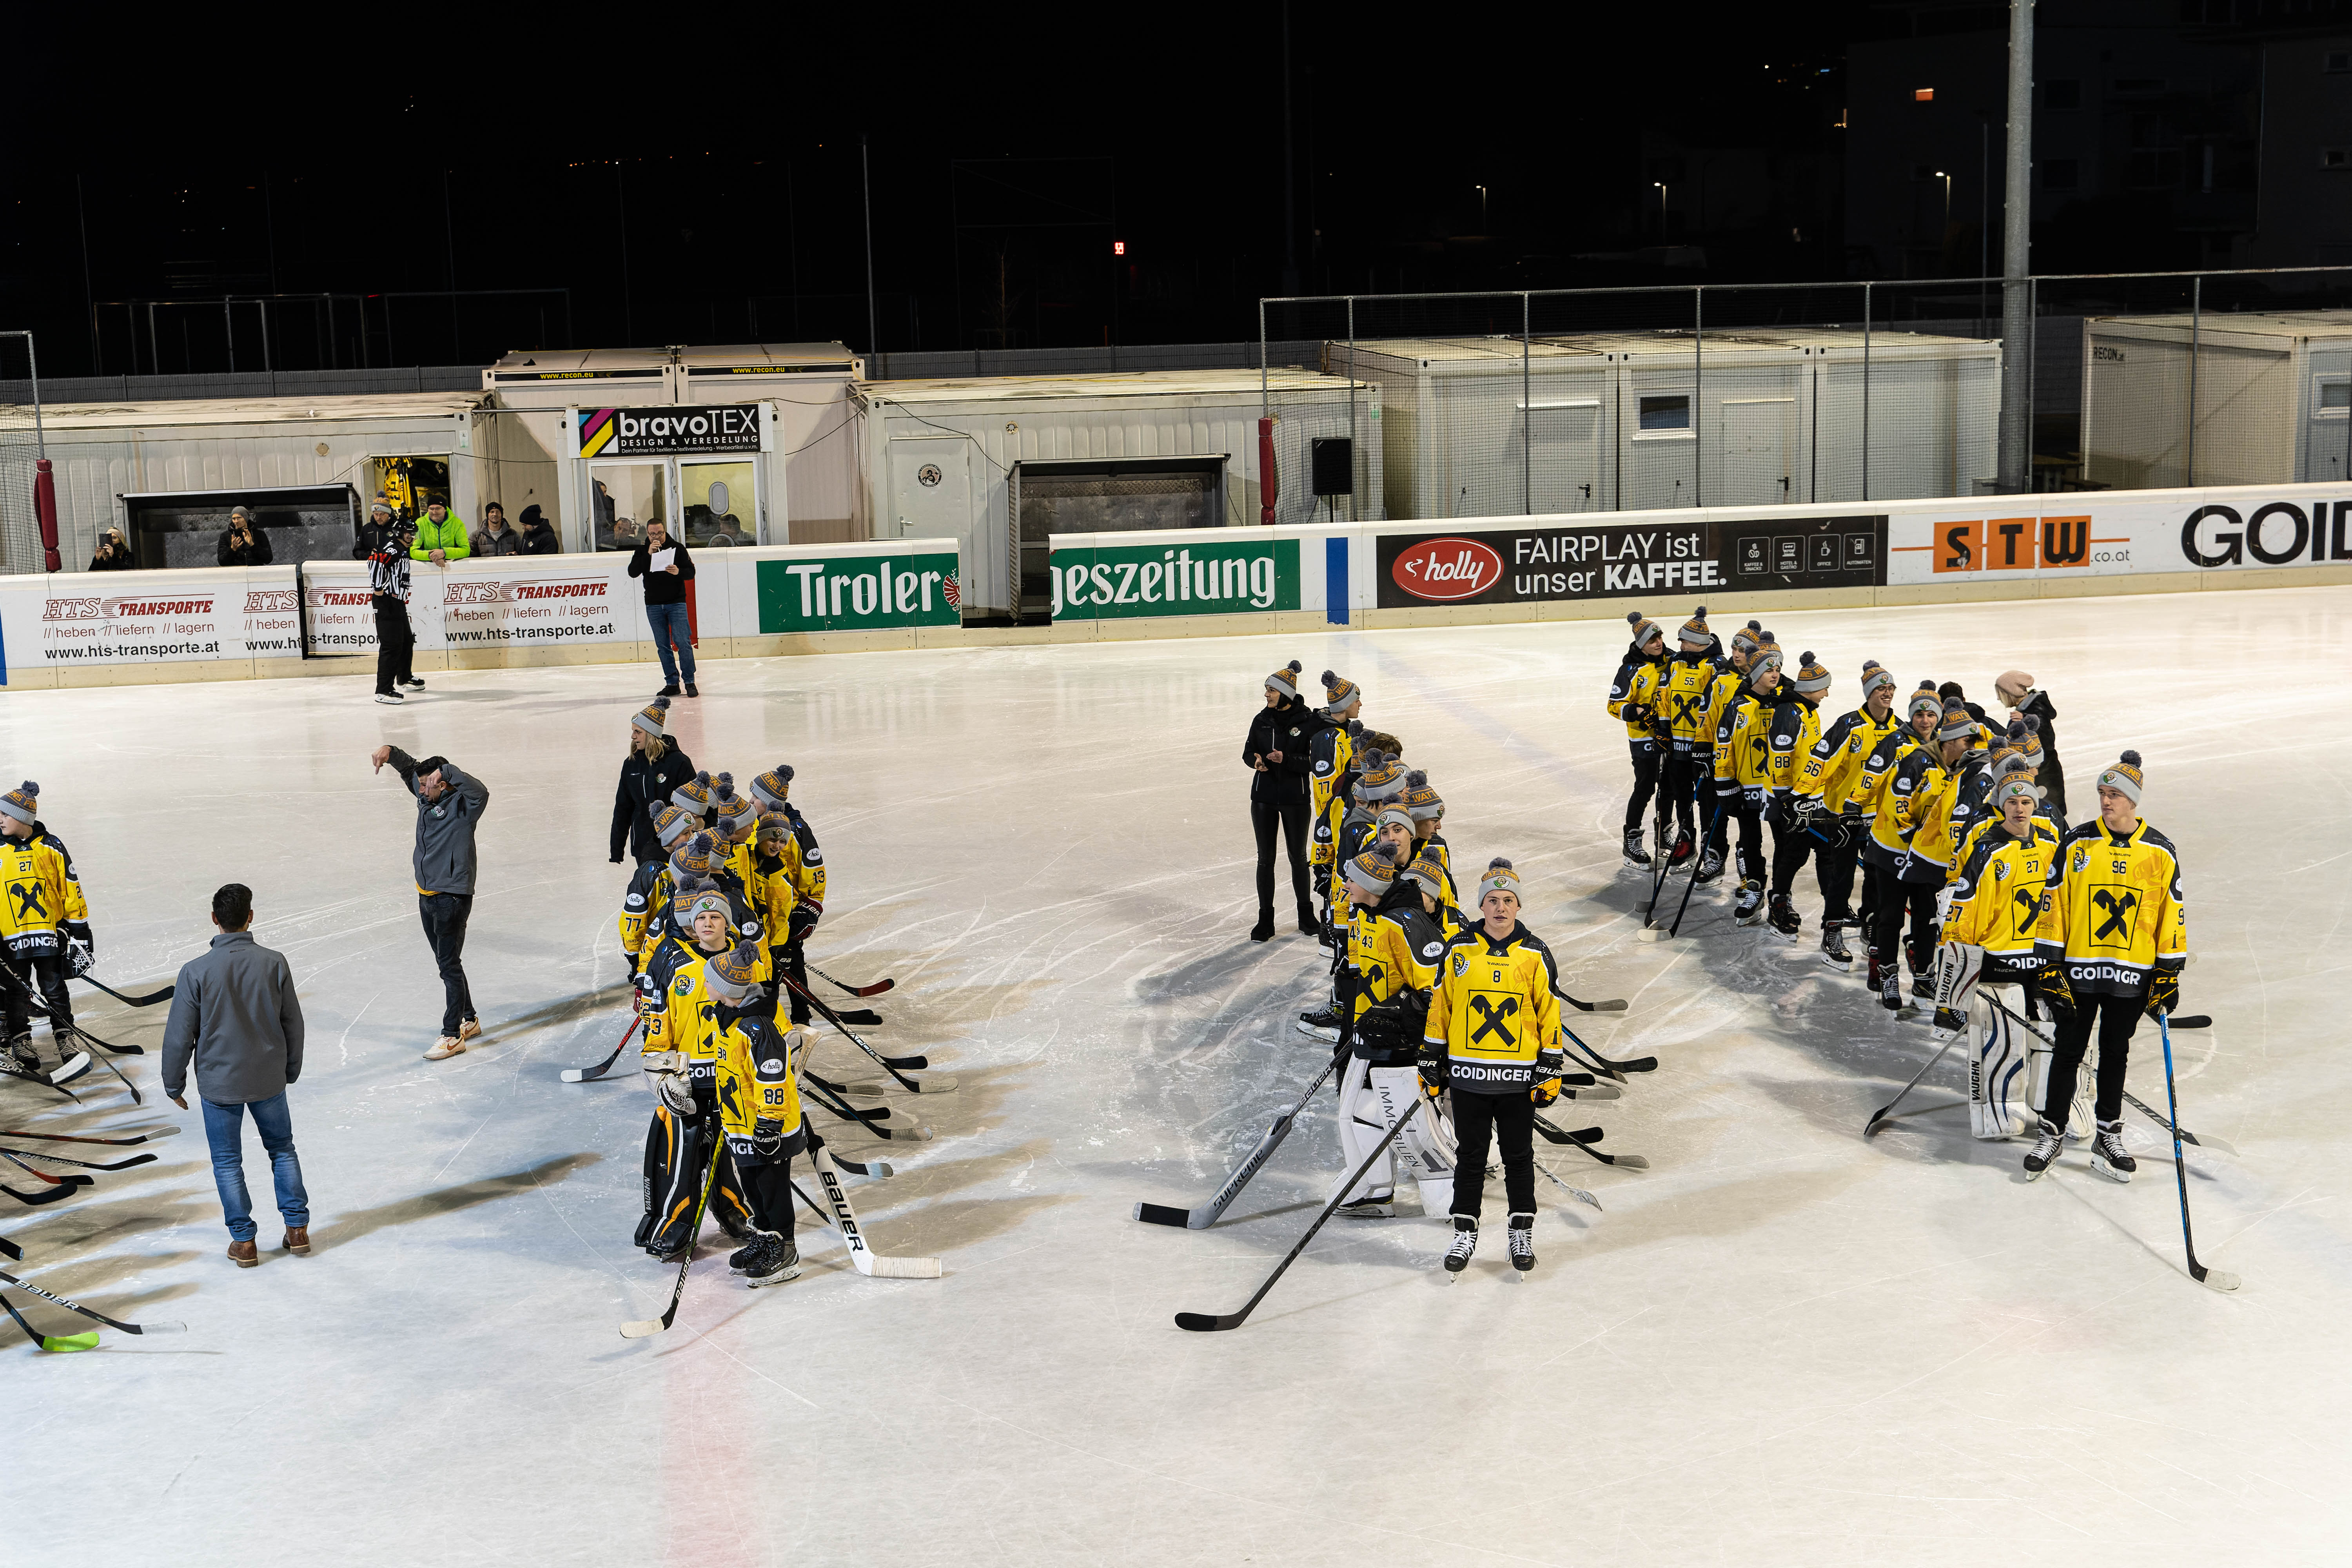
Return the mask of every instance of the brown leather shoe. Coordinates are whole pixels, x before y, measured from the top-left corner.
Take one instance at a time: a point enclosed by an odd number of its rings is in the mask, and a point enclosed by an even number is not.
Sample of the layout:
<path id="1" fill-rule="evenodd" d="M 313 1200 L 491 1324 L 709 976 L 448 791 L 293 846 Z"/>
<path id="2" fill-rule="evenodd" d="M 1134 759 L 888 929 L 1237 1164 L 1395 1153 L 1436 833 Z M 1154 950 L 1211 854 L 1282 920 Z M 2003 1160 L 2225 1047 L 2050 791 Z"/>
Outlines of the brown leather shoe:
<path id="1" fill-rule="evenodd" d="M 285 1250 L 297 1256 L 307 1256 L 312 1251 L 307 1226 L 293 1226 L 287 1229 L 282 1245 Z"/>
<path id="2" fill-rule="evenodd" d="M 258 1261 L 257 1244 L 254 1240 L 231 1241 L 228 1247 L 226 1255 L 231 1261 L 240 1268 L 257 1268 Z"/>

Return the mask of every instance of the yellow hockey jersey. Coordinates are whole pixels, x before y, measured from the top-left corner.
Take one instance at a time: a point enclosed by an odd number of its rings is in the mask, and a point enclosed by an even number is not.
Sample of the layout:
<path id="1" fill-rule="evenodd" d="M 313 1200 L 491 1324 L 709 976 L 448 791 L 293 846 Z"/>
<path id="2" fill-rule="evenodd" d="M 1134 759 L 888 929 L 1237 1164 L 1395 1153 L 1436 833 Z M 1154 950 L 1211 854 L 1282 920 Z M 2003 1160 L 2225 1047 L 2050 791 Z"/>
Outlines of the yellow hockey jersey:
<path id="1" fill-rule="evenodd" d="M 1636 706 L 1649 710 L 1654 715 L 1659 710 L 1659 684 L 1664 660 L 1628 657 L 1621 665 L 1609 691 L 1606 710 L 1610 717 L 1624 721 L 1629 741 L 1654 740 L 1654 720 L 1638 720 L 1625 716 L 1624 709 Z"/>
<path id="2" fill-rule="evenodd" d="M 1777 802 L 1793 795 L 1801 760 L 1809 759 L 1821 737 L 1818 705 L 1801 695 L 1777 710 L 1767 728 L 1768 748 L 1765 770 L 1766 784 L 1771 798 Z"/>
<path id="3" fill-rule="evenodd" d="M 2049 919 L 2037 936 L 2037 950 L 2046 962 L 2063 963 L 2070 985 L 2076 994 L 2144 995 L 2153 972 L 2183 969 L 2188 953 L 2180 869 L 2176 850 L 2167 837 L 2142 821 L 2128 835 L 2117 836 L 2095 819 L 2074 829 L 2061 841 L 2048 874 Z"/>
<path id="4" fill-rule="evenodd" d="M 1832 812 L 1843 812 L 1864 769 L 1880 741 L 1903 722 L 1891 710 L 1885 721 L 1873 720 L 1865 708 L 1843 713 L 1822 731 L 1799 766 L 1792 790 L 1796 795 L 1820 798 Z"/>
<path id="5" fill-rule="evenodd" d="M 1498 943 L 1479 926 L 1465 930 L 1444 947 L 1424 1032 L 1424 1042 L 1446 1052 L 1451 1087 L 1458 1091 L 1496 1094 L 1531 1090 L 1537 1082 L 1536 1052 L 1559 1044 L 1559 1019 L 1555 963 L 1548 948 L 1521 924 Z"/>
<path id="6" fill-rule="evenodd" d="M 1970 837 L 1965 856 L 1955 862 L 1951 881 L 1952 898 L 1940 934 L 1941 941 L 1981 947 L 1987 954 L 2024 968 L 2039 964 L 2036 947 L 2048 923 L 2047 878 L 2057 849 L 2057 836 L 2039 818 L 2029 820 L 2025 837 L 2013 837 L 1997 818 Z"/>
<path id="7" fill-rule="evenodd" d="M 790 1038 L 769 1019 L 754 1015 L 738 1016 L 723 1028 L 713 1026 L 715 1093 L 722 1129 L 736 1157 L 780 1162 L 801 1151 L 805 1143 L 797 1080 L 799 1067 Z M 761 1120 L 778 1121 L 785 1131 L 783 1143 L 772 1153 L 759 1154 L 750 1142 Z"/>
<path id="8" fill-rule="evenodd" d="M 1715 672 L 1710 682 L 1706 718 L 1708 752 L 1711 756 L 1729 710 L 1739 700 L 1747 676 L 1745 671 L 1733 665 L 1727 658 L 1714 664 Z"/>
<path id="9" fill-rule="evenodd" d="M 1425 990 L 1434 983 L 1436 963 L 1444 942 L 1434 921 L 1419 908 L 1417 888 L 1411 889 L 1391 896 L 1377 908 L 1355 907 L 1349 922 L 1348 960 L 1357 975 L 1355 1011 L 1359 1016 L 1369 1007 L 1406 989 Z"/>
<path id="10" fill-rule="evenodd" d="M 1312 826 L 1309 851 L 1310 864 L 1330 866 L 1336 859 L 1335 845 L 1339 823 L 1347 809 L 1343 791 L 1347 777 L 1353 770 L 1353 739 L 1344 725 L 1333 724 L 1318 731 L 1309 742 L 1309 783 Z"/>
<path id="11" fill-rule="evenodd" d="M 1676 654 L 1666 660 L 1660 671 L 1656 686 L 1657 702 L 1675 752 L 1690 752 L 1712 746 L 1716 732 L 1708 727 L 1709 697 L 1717 668 L 1712 658 Z"/>
<path id="12" fill-rule="evenodd" d="M 0 935 L 12 953 L 28 956 L 53 956 L 62 952 L 64 927 L 87 922 L 87 910 L 79 881 L 69 859 L 47 834 L 37 832 L 27 838 L 0 837 L 0 878 L 5 878 L 8 896 L 0 908 Z"/>

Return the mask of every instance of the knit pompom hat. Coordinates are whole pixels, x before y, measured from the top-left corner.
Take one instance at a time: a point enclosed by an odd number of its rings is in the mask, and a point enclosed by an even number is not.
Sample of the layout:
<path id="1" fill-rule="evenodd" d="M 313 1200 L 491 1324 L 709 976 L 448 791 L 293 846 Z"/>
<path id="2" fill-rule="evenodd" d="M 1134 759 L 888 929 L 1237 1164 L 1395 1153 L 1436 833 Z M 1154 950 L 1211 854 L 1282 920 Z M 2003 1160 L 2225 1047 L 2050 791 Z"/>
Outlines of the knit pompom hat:
<path id="1" fill-rule="evenodd" d="M 1664 634 L 1660 626 L 1637 611 L 1628 613 L 1626 617 L 1632 629 L 1632 643 L 1637 650 L 1643 648 L 1654 638 L 1663 643 Z"/>
<path id="2" fill-rule="evenodd" d="M 2140 753 L 2133 750 L 2126 750 L 2121 754 L 2118 762 L 2103 770 L 2097 779 L 2096 787 L 2116 789 L 2127 796 L 2136 806 L 2140 803 L 2144 783 L 2143 764 Z"/>
<path id="3" fill-rule="evenodd" d="M 740 1005 L 761 994 L 763 989 L 756 975 L 762 952 L 757 943 L 746 941 L 721 953 L 712 955 L 705 961 L 705 986 L 717 999 L 730 1005 Z"/>
<path id="4" fill-rule="evenodd" d="M 1366 770 L 1356 787 L 1366 806 L 1376 806 L 1396 798 L 1406 789 L 1406 771 L 1397 762 L 1380 752 L 1382 759 L 1378 767 Z"/>
<path id="5" fill-rule="evenodd" d="M 1509 859 L 1498 857 L 1490 860 L 1489 866 L 1479 880 L 1477 893 L 1479 904 L 1490 892 L 1506 891 L 1518 899 L 1520 892 L 1520 880 Z"/>
<path id="6" fill-rule="evenodd" d="M 1941 721 L 1934 737 L 1939 742 L 1948 742 L 1971 738 L 1979 732 L 1979 725 L 1974 716 L 1958 699 L 1945 700 L 1940 710 Z"/>
<path id="7" fill-rule="evenodd" d="M 707 818 L 711 811 L 713 786 L 711 775 L 707 772 L 698 771 L 691 779 L 673 792 L 671 801 L 680 808 L 698 817 Z"/>
<path id="8" fill-rule="evenodd" d="M 1891 689 L 1895 685 L 1895 677 L 1874 659 L 1867 659 L 1862 667 L 1861 697 L 1866 701 L 1874 690 L 1883 687 Z"/>
<path id="9" fill-rule="evenodd" d="M 2038 769 L 2045 758 L 2041 737 L 2042 721 L 2038 715 L 2027 714 L 2020 721 L 2024 727 L 2026 732 L 2023 747 L 2025 756 Z"/>
<path id="10" fill-rule="evenodd" d="M 709 877 L 713 856 L 718 846 L 708 832 L 698 832 L 673 849 L 669 860 L 674 876 L 682 879 L 701 879 Z"/>
<path id="11" fill-rule="evenodd" d="M 759 836 L 775 835 L 785 837 L 791 837 L 794 832 L 793 819 L 782 812 L 768 812 L 761 815 L 757 821 L 756 831 Z"/>
<path id="12" fill-rule="evenodd" d="M 697 824 L 694 816 L 671 803 L 652 808 L 656 837 L 662 848 L 667 850 L 673 848 L 679 838 Z"/>
<path id="13" fill-rule="evenodd" d="M 1393 885 L 1397 869 L 1391 858 L 1377 848 L 1353 858 L 1347 864 L 1343 876 L 1349 885 L 1367 893 L 1377 895 L 1384 893 Z"/>
<path id="14" fill-rule="evenodd" d="M 756 776 L 749 788 L 752 798 L 763 811 L 780 811 L 786 802 L 790 785 L 795 775 L 795 770 L 789 764 L 779 765 Z"/>
<path id="15" fill-rule="evenodd" d="M 1991 775 L 1996 784 L 2012 774 L 2021 775 L 2031 780 L 2036 765 L 2024 748 L 2029 736 L 2023 722 L 2011 722 L 1992 746 Z"/>
<path id="16" fill-rule="evenodd" d="M 1818 663 L 1814 653 L 1809 650 L 1801 654 L 1801 668 L 1793 682 L 1794 688 L 1800 694 L 1817 696 L 1832 684 L 1832 677 L 1828 669 Z"/>
<path id="17" fill-rule="evenodd" d="M 1355 683 L 1327 669 L 1320 674 L 1320 679 L 1326 692 L 1326 700 L 1321 710 L 1325 716 L 1336 719 L 1349 705 L 1361 699 L 1362 689 Z"/>
<path id="18" fill-rule="evenodd" d="M 1761 639 L 1757 648 L 1751 653 L 1748 663 L 1748 674 L 1751 679 L 1768 671 L 1777 672 L 1782 669 L 1785 660 L 1785 654 L 1773 640 L 1771 632 L 1766 631 L 1759 634 Z"/>
<path id="19" fill-rule="evenodd" d="M 2041 796 L 2030 772 L 2019 771 L 2001 775 L 1992 786 L 1990 798 L 1992 810 L 2000 811 L 2006 800 L 2012 796 L 2021 796 L 2038 806 Z"/>
<path id="20" fill-rule="evenodd" d="M 1426 772 L 1415 770 L 1406 773 L 1404 789 L 1398 797 L 1400 803 L 1409 809 L 1416 824 L 1434 819 L 1442 816 L 1444 809 L 1444 801 L 1428 783 Z"/>
<path id="21" fill-rule="evenodd" d="M 1753 619 L 1733 633 L 1730 645 L 1734 652 L 1749 652 L 1759 646 L 1759 639 L 1763 629 L 1759 621 Z"/>
<path id="22" fill-rule="evenodd" d="M 1702 605 L 1696 607 L 1696 614 L 1679 629 L 1678 639 L 1686 646 L 1704 647 L 1715 640 L 1706 622 L 1706 608 Z"/>
<path id="23" fill-rule="evenodd" d="M 28 826 L 37 820 L 37 796 L 40 785 L 27 779 L 18 788 L 0 795 L 0 813 Z"/>
<path id="24" fill-rule="evenodd" d="M 1413 831 L 1415 824 L 1412 813 L 1401 799 L 1388 802 L 1378 808 L 1373 824 L 1375 831 L 1392 823 L 1402 826 L 1410 834 Z"/>
<path id="25" fill-rule="evenodd" d="M 648 707 L 633 715 L 632 722 L 635 727 L 645 731 L 658 738 L 666 738 L 666 721 L 670 701 L 668 698 L 656 698 Z"/>
<path id="26" fill-rule="evenodd" d="M 691 877 L 681 879 L 671 900 L 674 921 L 680 931 L 689 931 L 693 920 L 701 912 L 716 912 L 731 919 L 732 911 L 724 894 L 707 878 Z"/>
<path id="27" fill-rule="evenodd" d="M 1944 711 L 1944 701 L 1937 691 L 1936 684 L 1932 679 L 1923 679 L 1909 700 L 1906 708 L 1906 716 L 1915 721 L 1923 713 L 1940 717 Z"/>
<path id="28" fill-rule="evenodd" d="M 1284 668 L 1274 672 L 1267 677 L 1265 683 L 1265 689 L 1292 700 L 1297 700 L 1299 696 L 1298 678 L 1303 670 L 1303 665 L 1294 658 Z"/>
<path id="29" fill-rule="evenodd" d="M 730 842 L 740 843 L 750 838 L 755 831 L 759 809 L 751 799 L 734 791 L 730 775 L 721 774 L 714 784 L 713 800 L 716 825 Z"/>
<path id="30" fill-rule="evenodd" d="M 1446 879 L 1444 869 L 1432 855 L 1423 854 L 1414 858 L 1403 873 L 1432 897 L 1443 900 L 1445 896 Z"/>

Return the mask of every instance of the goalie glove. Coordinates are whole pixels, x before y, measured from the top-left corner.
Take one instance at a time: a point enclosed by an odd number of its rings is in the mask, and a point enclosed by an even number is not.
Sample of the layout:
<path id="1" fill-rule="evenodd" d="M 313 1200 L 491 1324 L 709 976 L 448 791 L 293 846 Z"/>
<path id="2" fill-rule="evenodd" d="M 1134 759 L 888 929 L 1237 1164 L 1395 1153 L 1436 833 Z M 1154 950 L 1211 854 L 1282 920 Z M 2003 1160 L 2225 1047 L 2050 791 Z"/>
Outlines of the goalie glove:
<path id="1" fill-rule="evenodd" d="M 690 1116 L 698 1113 L 694 1092 L 686 1071 L 683 1053 L 676 1051 L 646 1052 L 642 1066 L 662 1104 L 677 1114 Z"/>

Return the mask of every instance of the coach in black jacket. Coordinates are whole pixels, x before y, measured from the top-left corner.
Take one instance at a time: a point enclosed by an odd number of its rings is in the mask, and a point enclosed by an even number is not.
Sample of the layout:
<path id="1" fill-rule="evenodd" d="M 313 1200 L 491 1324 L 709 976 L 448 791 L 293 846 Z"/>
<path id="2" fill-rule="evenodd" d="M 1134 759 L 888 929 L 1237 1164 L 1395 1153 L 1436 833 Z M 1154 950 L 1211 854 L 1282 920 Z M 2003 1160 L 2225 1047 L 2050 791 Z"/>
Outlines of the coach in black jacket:
<path id="1" fill-rule="evenodd" d="M 1299 699 L 1297 682 L 1301 667 L 1296 660 L 1266 679 L 1265 706 L 1253 716 L 1242 752 L 1242 762 L 1254 771 L 1250 807 L 1257 850 L 1258 920 L 1251 933 L 1252 941 L 1269 941 L 1275 931 L 1276 839 L 1279 832 L 1286 848 L 1301 931 L 1312 933 L 1319 930 L 1307 869 L 1309 747 L 1317 731 L 1328 722 Z"/>
<path id="2" fill-rule="evenodd" d="M 666 727 L 668 698 L 656 698 L 650 706 L 632 716 L 631 748 L 619 776 L 611 828 L 610 860 L 620 864 L 625 849 L 640 866 L 663 853 L 656 836 L 654 817 L 677 787 L 695 777 L 695 763 L 667 737 Z"/>

